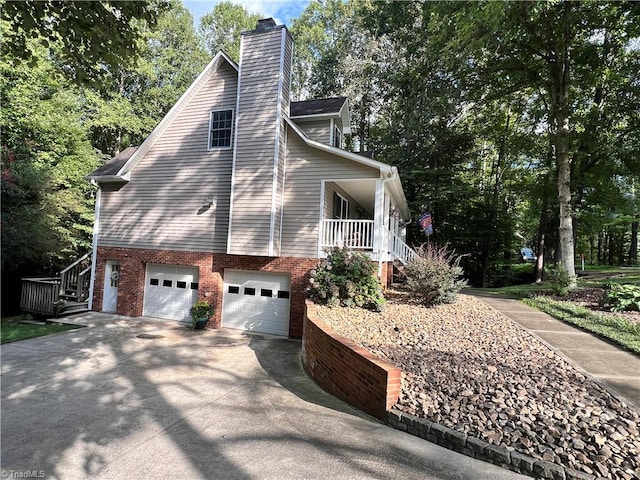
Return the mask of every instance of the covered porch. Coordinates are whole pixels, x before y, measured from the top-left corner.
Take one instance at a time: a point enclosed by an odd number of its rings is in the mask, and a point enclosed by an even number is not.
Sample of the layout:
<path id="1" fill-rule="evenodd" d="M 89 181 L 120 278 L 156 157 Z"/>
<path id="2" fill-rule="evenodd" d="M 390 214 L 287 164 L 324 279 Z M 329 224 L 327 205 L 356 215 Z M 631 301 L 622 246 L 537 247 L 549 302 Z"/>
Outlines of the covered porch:
<path id="1" fill-rule="evenodd" d="M 368 253 L 374 261 L 387 262 L 398 261 L 405 265 L 415 254 L 414 250 L 405 243 L 406 235 L 405 225 L 411 220 L 403 197 L 398 199 L 398 195 L 391 187 L 393 178 L 391 172 L 388 177 L 376 179 L 323 180 L 321 191 L 321 209 L 322 215 L 319 231 L 319 246 L 318 257 L 324 258 L 328 249 L 334 247 L 346 247 Z"/>

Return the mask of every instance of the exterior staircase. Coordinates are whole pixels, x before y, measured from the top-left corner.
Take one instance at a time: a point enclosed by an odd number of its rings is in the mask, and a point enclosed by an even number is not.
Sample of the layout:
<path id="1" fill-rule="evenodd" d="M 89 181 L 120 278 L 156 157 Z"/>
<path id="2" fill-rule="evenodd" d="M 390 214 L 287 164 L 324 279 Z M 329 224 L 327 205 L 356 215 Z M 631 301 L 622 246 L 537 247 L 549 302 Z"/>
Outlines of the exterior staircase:
<path id="1" fill-rule="evenodd" d="M 20 306 L 23 312 L 30 313 L 35 316 L 44 316 L 55 317 L 88 311 L 88 303 L 92 256 L 88 253 L 77 260 L 61 271 L 59 277 L 33 278 L 22 278 L 22 289 Z"/>

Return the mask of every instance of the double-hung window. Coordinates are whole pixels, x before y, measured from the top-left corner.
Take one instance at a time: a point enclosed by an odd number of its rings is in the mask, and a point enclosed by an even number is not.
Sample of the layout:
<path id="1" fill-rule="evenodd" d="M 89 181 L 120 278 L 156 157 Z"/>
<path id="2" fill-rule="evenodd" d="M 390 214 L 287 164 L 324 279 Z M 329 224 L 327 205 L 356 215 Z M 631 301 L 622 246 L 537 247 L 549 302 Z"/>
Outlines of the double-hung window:
<path id="1" fill-rule="evenodd" d="M 342 133 L 338 127 L 336 127 L 338 126 L 334 127 L 333 146 L 338 148 L 342 148 Z"/>
<path id="2" fill-rule="evenodd" d="M 348 200 L 343 197 L 336 192 L 334 192 L 333 201 L 333 215 L 334 219 L 349 219 L 349 204 Z"/>
<path id="3" fill-rule="evenodd" d="M 233 120 L 233 109 L 210 112 L 208 149 L 224 149 L 231 148 L 232 142 Z"/>

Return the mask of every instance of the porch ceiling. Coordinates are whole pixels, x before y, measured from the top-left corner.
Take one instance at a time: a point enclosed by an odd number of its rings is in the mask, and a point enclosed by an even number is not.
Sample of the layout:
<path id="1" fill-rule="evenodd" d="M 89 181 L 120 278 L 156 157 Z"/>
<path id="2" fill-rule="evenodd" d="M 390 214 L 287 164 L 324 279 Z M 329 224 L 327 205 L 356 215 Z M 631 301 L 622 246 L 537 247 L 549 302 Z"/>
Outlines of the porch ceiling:
<path id="1" fill-rule="evenodd" d="M 375 198 L 375 191 L 376 179 L 361 179 L 363 180 L 340 181 L 336 181 L 335 183 L 346 192 L 371 214 L 374 214 Z"/>

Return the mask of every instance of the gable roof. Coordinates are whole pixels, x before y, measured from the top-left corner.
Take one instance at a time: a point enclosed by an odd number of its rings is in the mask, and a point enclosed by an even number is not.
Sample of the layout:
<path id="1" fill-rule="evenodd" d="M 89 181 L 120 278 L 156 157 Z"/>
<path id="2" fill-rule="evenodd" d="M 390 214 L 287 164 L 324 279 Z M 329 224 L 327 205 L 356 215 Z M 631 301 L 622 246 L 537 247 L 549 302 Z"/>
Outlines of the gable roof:
<path id="1" fill-rule="evenodd" d="M 348 104 L 348 99 L 344 97 L 329 98 L 301 101 L 290 103 L 290 118 L 298 120 L 312 119 L 333 118 L 340 117 L 342 121 L 344 134 L 351 134 L 350 121 L 350 116 Z"/>
<path id="2" fill-rule="evenodd" d="M 293 122 L 291 118 L 284 116 L 285 121 L 300 138 L 309 146 L 354 162 L 379 170 L 382 177 L 389 180 L 390 184 L 390 190 L 403 216 L 407 220 L 411 218 L 407 202 L 398 173 L 397 168 L 388 164 L 374 160 L 358 154 L 312 140 Z"/>
<path id="3" fill-rule="evenodd" d="M 293 118 L 300 116 L 323 114 L 332 113 L 338 114 L 348 99 L 345 97 L 337 97 L 335 98 L 331 98 L 310 100 L 294 102 L 290 102 L 290 116 Z"/>
<path id="4" fill-rule="evenodd" d="M 128 181 L 126 174 L 132 170 L 162 135 L 173 121 L 206 82 L 210 76 L 218 70 L 223 63 L 227 63 L 238 73 L 238 66 L 224 51 L 219 51 L 212 60 L 189 87 L 149 135 L 140 146 L 135 149 L 124 163 L 121 162 L 122 158 L 118 159 L 119 155 L 111 159 L 109 162 L 84 178 L 100 182 L 109 181 Z M 114 172 L 107 175 L 102 174 L 103 167 L 105 171 Z M 122 154 L 133 147 L 130 147 L 122 152 Z"/>

